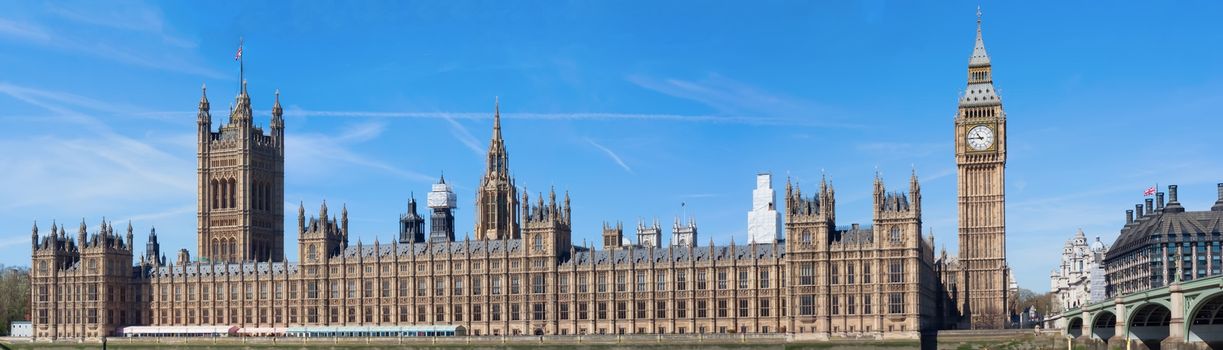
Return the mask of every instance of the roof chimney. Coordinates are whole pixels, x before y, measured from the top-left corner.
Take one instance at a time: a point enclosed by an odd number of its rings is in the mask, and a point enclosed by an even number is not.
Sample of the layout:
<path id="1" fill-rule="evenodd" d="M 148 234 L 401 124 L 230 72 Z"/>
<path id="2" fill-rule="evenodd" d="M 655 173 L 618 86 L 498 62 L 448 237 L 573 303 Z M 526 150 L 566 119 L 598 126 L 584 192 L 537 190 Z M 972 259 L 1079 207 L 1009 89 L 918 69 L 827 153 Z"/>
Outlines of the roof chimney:
<path id="1" fill-rule="evenodd" d="M 1126 210 L 1126 224 L 1129 225 L 1133 223 L 1134 221 L 1134 211 L 1132 210 Z"/>
<path id="2" fill-rule="evenodd" d="M 1145 208 L 1146 210 L 1144 214 L 1149 215 L 1153 213 L 1153 199 L 1149 198 L 1148 198 L 1146 199 L 1145 200 Z"/>
<path id="3" fill-rule="evenodd" d="M 1144 217 L 1145 215 L 1144 216 L 1143 204 L 1140 203 L 1135 205 L 1135 209 L 1134 210 L 1136 215 L 1136 219 L 1140 219 Z"/>
<path id="4" fill-rule="evenodd" d="M 1163 192 L 1157 192 L 1155 197 L 1156 207 L 1156 211 L 1162 211 L 1165 205 L 1165 203 L 1164 199 L 1165 193 Z"/>
<path id="5" fill-rule="evenodd" d="M 1177 190 L 1177 185 L 1169 185 L 1168 188 L 1169 202 L 1165 211 L 1175 213 L 1184 212 L 1184 209 L 1178 201 Z"/>
<path id="6" fill-rule="evenodd" d="M 1218 190 L 1218 194 L 1217 199 L 1215 203 L 1210 210 L 1215 211 L 1223 211 L 1223 183 L 1217 184 Z"/>

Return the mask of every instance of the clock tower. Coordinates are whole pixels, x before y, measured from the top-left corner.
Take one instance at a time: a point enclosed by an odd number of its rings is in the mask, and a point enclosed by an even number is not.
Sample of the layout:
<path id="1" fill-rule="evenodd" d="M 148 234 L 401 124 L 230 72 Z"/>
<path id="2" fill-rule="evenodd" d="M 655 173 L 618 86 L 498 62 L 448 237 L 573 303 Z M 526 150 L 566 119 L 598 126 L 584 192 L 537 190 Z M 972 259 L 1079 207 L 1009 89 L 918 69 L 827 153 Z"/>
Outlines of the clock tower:
<path id="1" fill-rule="evenodd" d="M 962 326 L 978 329 L 1004 328 L 1008 314 L 1006 309 L 1008 293 L 1006 253 L 1005 214 L 1006 118 L 998 92 L 993 85 L 991 62 L 983 44 L 980 13 L 978 8 L 977 30 L 975 44 L 969 61 L 967 87 L 959 101 L 955 122 L 955 154 L 957 166 L 959 249 L 960 269 L 956 278 L 959 282 L 958 311 L 963 317 Z"/>

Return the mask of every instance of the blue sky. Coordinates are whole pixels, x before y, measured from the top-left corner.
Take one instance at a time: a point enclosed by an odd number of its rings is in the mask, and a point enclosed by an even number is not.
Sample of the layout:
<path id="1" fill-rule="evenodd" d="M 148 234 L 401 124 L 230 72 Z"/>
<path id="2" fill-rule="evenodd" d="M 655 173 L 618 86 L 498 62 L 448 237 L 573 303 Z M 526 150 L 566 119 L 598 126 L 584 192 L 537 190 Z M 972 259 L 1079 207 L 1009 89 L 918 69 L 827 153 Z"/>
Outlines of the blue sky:
<path id="1" fill-rule="evenodd" d="M 953 255 L 957 248 L 952 128 L 957 96 L 964 87 L 975 27 L 976 2 L 708 2 L 542 1 L 350 2 L 20 2 L 0 0 L 0 215 L 0 264 L 28 265 L 30 226 L 36 219 L 45 234 L 53 219 L 75 228 L 83 216 L 93 231 L 103 216 L 118 223 L 134 222 L 140 248 L 150 227 L 156 226 L 167 256 L 179 247 L 195 250 L 195 107 L 205 83 L 219 124 L 238 87 L 238 65 L 232 59 L 239 37 L 245 37 L 246 76 L 259 123 L 266 125 L 275 89 L 281 90 L 289 136 L 286 165 L 286 255 L 293 257 L 296 205 L 303 201 L 312 214 L 324 198 L 334 207 L 347 202 L 354 239 L 389 242 L 411 192 L 421 198 L 442 171 L 457 188 L 459 236 L 473 228 L 472 205 L 490 132 L 494 97 L 500 97 L 512 173 L 533 194 L 551 187 L 572 192 L 575 240 L 597 242 L 601 222 L 656 217 L 668 224 L 685 207 L 700 225 L 701 242 L 743 242 L 755 173 L 771 170 L 780 190 L 786 176 L 811 189 L 825 171 L 837 186 L 840 224 L 869 223 L 872 176 L 878 169 L 891 190 L 904 190 L 911 168 L 922 177 L 924 224 Z M 1223 6 L 1216 2 L 1050 2 L 984 2 L 984 35 L 1008 118 L 1010 156 L 1007 172 L 1008 255 L 1022 287 L 1045 291 L 1063 242 L 1079 228 L 1110 243 L 1146 186 L 1180 184 L 1180 200 L 1191 210 L 1208 209 L 1223 178 L 1223 121 Z"/>

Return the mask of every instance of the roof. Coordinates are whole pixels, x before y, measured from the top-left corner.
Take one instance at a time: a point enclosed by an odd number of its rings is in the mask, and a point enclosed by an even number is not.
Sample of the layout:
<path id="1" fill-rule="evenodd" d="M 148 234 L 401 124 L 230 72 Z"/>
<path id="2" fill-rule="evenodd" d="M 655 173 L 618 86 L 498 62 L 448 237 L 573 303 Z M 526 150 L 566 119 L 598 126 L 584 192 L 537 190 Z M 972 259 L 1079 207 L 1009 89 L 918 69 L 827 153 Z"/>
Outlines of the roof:
<path id="1" fill-rule="evenodd" d="M 779 258 L 785 255 L 784 243 L 756 243 L 754 253 L 750 244 L 731 246 L 702 246 L 692 247 L 671 245 L 662 247 L 651 247 L 635 246 L 609 250 L 595 250 L 577 251 L 571 259 L 561 264 L 563 266 L 601 264 L 608 264 L 684 262 L 722 260 L 757 260 L 772 256 L 775 252 Z"/>
<path id="2" fill-rule="evenodd" d="M 1133 224 L 1127 224 L 1122 230 L 1117 239 L 1105 254 L 1106 261 L 1118 258 L 1136 250 L 1147 246 L 1153 237 L 1159 237 L 1160 241 L 1169 242 L 1216 241 L 1223 239 L 1223 211 L 1189 211 L 1167 210 L 1174 205 L 1170 203 L 1162 210 L 1158 210 L 1151 214 L 1139 217 Z"/>
<path id="3" fill-rule="evenodd" d="M 974 48 L 970 57 L 969 67 L 975 67 L 986 66 L 990 65 L 990 60 L 985 48 L 982 37 L 980 13 L 978 8 L 978 13 L 977 28 Z"/>

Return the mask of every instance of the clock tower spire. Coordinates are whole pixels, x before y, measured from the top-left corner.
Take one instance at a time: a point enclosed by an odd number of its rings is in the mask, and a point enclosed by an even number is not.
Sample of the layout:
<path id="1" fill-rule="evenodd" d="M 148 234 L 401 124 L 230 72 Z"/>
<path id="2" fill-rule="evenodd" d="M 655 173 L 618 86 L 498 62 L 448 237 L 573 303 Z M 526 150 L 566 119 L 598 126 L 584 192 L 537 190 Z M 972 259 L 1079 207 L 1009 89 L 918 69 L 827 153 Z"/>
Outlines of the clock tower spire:
<path id="1" fill-rule="evenodd" d="M 968 67 L 967 86 L 959 101 L 954 123 L 955 131 L 955 158 L 957 163 L 959 247 L 960 270 L 954 278 L 959 281 L 958 311 L 962 316 L 961 325 L 977 329 L 1002 328 L 1008 315 L 1006 308 L 1008 293 L 1006 253 L 1005 215 L 1006 117 L 1000 97 L 993 83 L 991 61 L 983 42 L 981 26 L 981 13 L 978 7 L 976 36 Z"/>

